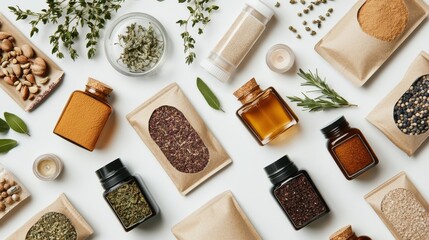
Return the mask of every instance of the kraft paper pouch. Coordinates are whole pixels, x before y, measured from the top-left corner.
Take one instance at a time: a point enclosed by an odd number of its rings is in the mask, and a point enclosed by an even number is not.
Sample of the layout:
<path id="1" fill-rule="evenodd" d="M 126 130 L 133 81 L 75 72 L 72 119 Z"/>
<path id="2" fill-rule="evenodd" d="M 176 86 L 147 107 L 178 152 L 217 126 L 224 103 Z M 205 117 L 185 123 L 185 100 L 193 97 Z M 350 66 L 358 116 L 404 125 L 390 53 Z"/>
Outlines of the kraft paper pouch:
<path id="1" fill-rule="evenodd" d="M 67 239 L 84 240 L 93 234 L 93 230 L 91 227 L 72 205 L 64 194 L 61 194 L 54 202 L 33 217 L 14 233 L 5 240 L 29 240 L 62 239 Z"/>
<path id="2" fill-rule="evenodd" d="M 408 239 L 417 240 L 425 240 L 429 239 L 429 205 L 404 172 L 402 172 L 381 185 L 365 196 L 366 201 L 367 201 L 391 232 L 396 239 L 404 240 Z"/>
<path id="3" fill-rule="evenodd" d="M 361 8 L 365 3 L 365 0 L 359 0 L 339 22 L 316 44 L 315 49 L 321 56 L 343 74 L 348 79 L 357 85 L 362 86 L 380 67 L 407 38 L 420 24 L 428 15 L 429 7 L 421 0 L 405 0 L 403 1 L 408 11 L 408 20 L 405 27 L 400 35 L 395 39 L 391 41 L 387 41 L 381 40 L 365 32 L 358 21 L 358 15 Z M 370 1 L 391 1 L 389 0 L 367 0 Z"/>
<path id="4" fill-rule="evenodd" d="M 0 192 L 5 192 L 12 198 L 11 194 L 15 194 L 19 197 L 19 201 L 13 201 L 12 205 L 7 203 L 8 200 L 4 198 L 0 201 L 0 203 L 4 204 L 5 209 L 2 211 L 0 211 L 0 222 L 3 217 L 4 217 L 14 209 L 21 205 L 26 199 L 30 197 L 30 193 L 14 175 L 0 164 L 0 183 L 3 187 L 3 188 Z M 8 184 L 8 190 L 4 189 L 4 184 Z"/>
<path id="5" fill-rule="evenodd" d="M 229 190 L 219 195 L 210 201 L 186 218 L 172 228 L 172 232 L 178 240 L 261 240 L 261 238 Z"/>
<path id="6" fill-rule="evenodd" d="M 176 186 L 180 193 L 185 195 L 220 170 L 232 162 L 232 161 L 224 149 L 213 135 L 178 85 L 174 83 L 167 86 L 154 96 L 127 115 L 127 119 L 162 166 Z"/>
<path id="7" fill-rule="evenodd" d="M 373 109 L 366 118 L 371 123 L 384 133 L 393 143 L 410 156 L 414 154 L 417 149 L 425 142 L 429 135 L 428 109 L 429 97 L 425 97 L 429 88 L 429 54 L 422 51 L 412 63 L 401 82 Z M 415 99 L 419 101 L 418 104 L 406 99 Z M 414 110 L 407 113 L 407 109 Z M 400 118 L 401 113 L 405 119 Z M 411 105 L 407 106 L 408 101 Z M 412 126 L 415 122 L 416 126 Z"/>

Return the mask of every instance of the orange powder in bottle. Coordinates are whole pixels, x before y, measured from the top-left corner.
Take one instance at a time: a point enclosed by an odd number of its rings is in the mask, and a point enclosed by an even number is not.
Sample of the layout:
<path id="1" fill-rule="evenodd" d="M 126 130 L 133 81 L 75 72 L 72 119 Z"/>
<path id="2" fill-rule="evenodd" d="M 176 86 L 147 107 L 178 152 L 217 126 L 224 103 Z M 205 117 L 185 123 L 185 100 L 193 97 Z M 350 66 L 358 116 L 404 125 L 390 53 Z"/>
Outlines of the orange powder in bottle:
<path id="1" fill-rule="evenodd" d="M 76 91 L 72 93 L 60 117 L 54 130 L 54 133 L 69 141 L 74 143 L 90 151 L 94 149 L 97 141 L 112 111 L 112 107 L 108 104 L 107 99 L 108 94 L 112 91 L 112 88 L 94 79 L 89 78 L 85 92 L 81 91 Z"/>

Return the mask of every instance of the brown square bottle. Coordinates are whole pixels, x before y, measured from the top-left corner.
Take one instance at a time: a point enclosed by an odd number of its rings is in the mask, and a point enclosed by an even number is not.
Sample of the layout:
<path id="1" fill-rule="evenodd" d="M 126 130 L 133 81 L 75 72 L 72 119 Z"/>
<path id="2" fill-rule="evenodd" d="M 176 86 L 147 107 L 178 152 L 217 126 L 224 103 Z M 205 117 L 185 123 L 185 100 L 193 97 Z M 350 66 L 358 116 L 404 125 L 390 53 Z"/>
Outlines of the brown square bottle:
<path id="1" fill-rule="evenodd" d="M 71 95 L 54 129 L 54 133 L 67 140 L 90 151 L 94 149 L 97 141 L 108 119 L 112 112 L 112 107 L 108 104 L 107 99 L 108 95 L 112 92 L 112 88 L 105 84 L 89 77 L 85 91 L 74 91 Z"/>
<path id="2" fill-rule="evenodd" d="M 254 78 L 253 78 L 233 93 L 243 105 L 242 107 L 238 109 L 236 113 L 237 115 L 243 123 L 253 135 L 260 145 L 265 145 L 285 131 L 298 123 L 298 118 L 273 87 L 270 87 L 263 91 L 256 82 Z"/>

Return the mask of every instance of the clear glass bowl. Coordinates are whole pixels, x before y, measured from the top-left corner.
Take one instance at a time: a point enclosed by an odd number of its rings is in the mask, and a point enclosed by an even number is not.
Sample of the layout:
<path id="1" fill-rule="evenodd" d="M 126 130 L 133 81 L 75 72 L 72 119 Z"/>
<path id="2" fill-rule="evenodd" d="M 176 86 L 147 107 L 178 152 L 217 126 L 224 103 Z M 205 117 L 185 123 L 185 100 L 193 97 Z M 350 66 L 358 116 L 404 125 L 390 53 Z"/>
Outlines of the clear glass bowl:
<path id="1" fill-rule="evenodd" d="M 115 21 L 107 32 L 104 46 L 106 55 L 108 60 L 113 67 L 119 72 L 125 75 L 130 76 L 139 77 L 150 73 L 159 68 L 162 64 L 164 62 L 167 48 L 167 41 L 166 32 L 163 26 L 158 20 L 151 16 L 144 13 L 135 12 L 126 14 Z M 147 28 L 151 22 L 154 30 L 158 37 L 158 39 L 162 41 L 163 47 L 159 61 L 145 71 L 133 72 L 119 59 L 123 49 L 119 44 L 119 34 L 125 34 L 127 27 L 134 23 L 140 25 Z"/>

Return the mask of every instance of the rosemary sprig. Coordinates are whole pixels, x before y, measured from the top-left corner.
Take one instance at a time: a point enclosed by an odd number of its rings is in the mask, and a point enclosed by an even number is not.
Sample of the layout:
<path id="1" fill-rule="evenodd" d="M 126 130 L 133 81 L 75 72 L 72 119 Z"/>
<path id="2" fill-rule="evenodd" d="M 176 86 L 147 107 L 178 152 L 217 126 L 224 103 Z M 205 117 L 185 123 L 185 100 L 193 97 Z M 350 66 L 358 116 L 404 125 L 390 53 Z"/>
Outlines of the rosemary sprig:
<path id="1" fill-rule="evenodd" d="M 195 46 L 196 41 L 195 40 L 189 31 L 188 27 L 189 25 L 193 28 L 198 25 L 198 34 L 202 35 L 207 24 L 211 21 L 210 16 L 211 12 L 219 9 L 220 8 L 216 5 L 210 3 L 214 0 L 178 0 L 179 3 L 187 3 L 187 8 L 190 14 L 188 18 L 179 20 L 175 22 L 185 29 L 181 34 L 181 37 L 183 41 L 184 51 L 185 55 L 186 53 L 185 62 L 189 65 L 193 62 L 196 57 L 196 54 L 193 50 Z"/>
<path id="2" fill-rule="evenodd" d="M 318 92 L 322 94 L 315 98 L 310 98 L 303 92 L 304 99 L 296 96 L 287 96 L 293 102 L 297 102 L 297 106 L 303 107 L 305 110 L 314 111 L 321 111 L 338 108 L 352 107 L 357 105 L 350 103 L 344 98 L 337 93 L 334 89 L 330 88 L 325 79 L 322 80 L 318 74 L 317 69 L 316 70 L 316 74 L 313 74 L 309 69 L 308 74 L 301 69 L 299 69 L 298 75 L 306 81 L 300 85 L 303 86 L 311 86 L 316 88 L 319 90 L 307 91 L 308 92 Z"/>
<path id="3" fill-rule="evenodd" d="M 29 23 L 32 27 L 30 34 L 32 36 L 40 31 L 37 26 L 41 23 L 46 24 L 50 23 L 57 26 L 57 30 L 48 38 L 52 47 L 52 54 L 56 54 L 57 58 L 63 58 L 65 54 L 61 51 L 60 44 L 69 52 L 72 59 L 76 60 L 79 56 L 74 47 L 75 42 L 79 37 L 79 33 L 82 33 L 82 29 L 85 25 L 89 28 L 89 32 L 85 35 L 86 41 L 86 45 L 88 58 L 92 58 L 96 52 L 96 47 L 100 36 L 99 31 L 103 29 L 107 21 L 111 19 L 112 12 L 117 11 L 125 0 L 93 0 L 89 1 L 79 0 L 46 0 L 48 7 L 47 9 L 43 9 L 39 12 L 34 12 L 30 10 L 23 10 L 18 6 L 15 7 L 9 6 L 9 10 L 17 16 L 17 20 L 32 18 Z"/>

